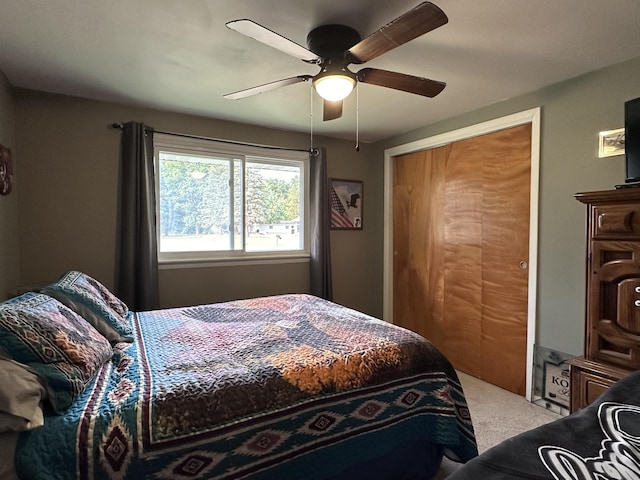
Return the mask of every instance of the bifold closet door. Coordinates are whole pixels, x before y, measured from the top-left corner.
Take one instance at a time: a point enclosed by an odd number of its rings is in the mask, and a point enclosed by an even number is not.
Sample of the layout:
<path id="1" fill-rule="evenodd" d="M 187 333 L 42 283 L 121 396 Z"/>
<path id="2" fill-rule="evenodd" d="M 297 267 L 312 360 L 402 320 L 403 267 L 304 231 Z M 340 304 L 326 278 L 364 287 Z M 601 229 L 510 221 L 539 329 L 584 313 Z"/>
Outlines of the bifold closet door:
<path id="1" fill-rule="evenodd" d="M 455 368 L 521 395 L 525 393 L 528 292 L 528 264 L 531 139 L 531 125 L 527 124 L 460 141 L 447 145 L 394 158 L 393 226 L 394 234 L 393 322 L 409 328 L 431 340 L 452 362 Z"/>

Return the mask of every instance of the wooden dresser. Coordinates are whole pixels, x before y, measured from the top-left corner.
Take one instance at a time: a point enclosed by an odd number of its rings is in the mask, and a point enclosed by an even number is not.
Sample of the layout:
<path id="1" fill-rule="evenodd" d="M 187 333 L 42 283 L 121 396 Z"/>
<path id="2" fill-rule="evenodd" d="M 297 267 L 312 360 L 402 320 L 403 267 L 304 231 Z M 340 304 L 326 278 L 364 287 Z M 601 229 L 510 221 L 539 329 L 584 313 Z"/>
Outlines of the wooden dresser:
<path id="1" fill-rule="evenodd" d="M 583 356 L 571 360 L 571 413 L 586 406 L 615 382 L 634 370 L 640 369 L 640 188 L 633 187 L 599 192 L 578 193 L 574 197 L 587 206 L 586 316 L 585 348 Z"/>

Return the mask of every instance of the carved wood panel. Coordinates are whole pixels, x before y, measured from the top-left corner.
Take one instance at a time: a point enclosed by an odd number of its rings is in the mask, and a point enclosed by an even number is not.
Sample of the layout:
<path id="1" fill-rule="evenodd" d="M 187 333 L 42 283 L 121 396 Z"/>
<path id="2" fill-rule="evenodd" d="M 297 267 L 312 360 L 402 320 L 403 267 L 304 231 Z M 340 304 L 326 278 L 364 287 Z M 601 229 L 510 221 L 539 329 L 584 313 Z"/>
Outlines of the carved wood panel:
<path id="1" fill-rule="evenodd" d="M 640 246 L 637 242 L 615 241 L 593 241 L 591 245 L 591 263 L 589 285 L 588 327 L 587 356 L 610 362 L 629 368 L 640 368 Z"/>

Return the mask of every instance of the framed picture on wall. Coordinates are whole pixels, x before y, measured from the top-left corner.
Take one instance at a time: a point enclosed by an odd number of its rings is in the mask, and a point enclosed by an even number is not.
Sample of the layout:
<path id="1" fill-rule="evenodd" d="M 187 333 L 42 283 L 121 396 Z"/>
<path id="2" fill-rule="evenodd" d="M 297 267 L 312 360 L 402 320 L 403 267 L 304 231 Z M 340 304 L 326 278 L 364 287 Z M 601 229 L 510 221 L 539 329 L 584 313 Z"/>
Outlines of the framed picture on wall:
<path id="1" fill-rule="evenodd" d="M 330 228 L 334 230 L 355 230 L 363 228 L 363 182 L 354 180 L 338 179 L 331 178 L 330 181 Z"/>
<path id="2" fill-rule="evenodd" d="M 603 158 L 625 154 L 625 128 L 619 128 L 619 129 L 604 131 L 599 133 L 599 158 Z"/>
<path id="3" fill-rule="evenodd" d="M 12 155 L 10 149 L 1 145 L 0 146 L 0 195 L 6 195 L 10 193 L 12 189 L 13 176 Z"/>

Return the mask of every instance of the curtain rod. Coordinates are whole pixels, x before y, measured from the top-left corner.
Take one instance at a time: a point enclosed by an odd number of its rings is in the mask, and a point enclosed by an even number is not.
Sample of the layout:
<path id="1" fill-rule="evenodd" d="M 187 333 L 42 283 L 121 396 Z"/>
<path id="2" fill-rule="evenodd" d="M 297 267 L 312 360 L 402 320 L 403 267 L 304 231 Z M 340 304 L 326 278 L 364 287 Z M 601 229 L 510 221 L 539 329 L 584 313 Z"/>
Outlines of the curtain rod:
<path id="1" fill-rule="evenodd" d="M 187 134 L 157 130 L 149 127 L 154 133 L 197 139 L 213 141 L 229 144 L 261 148 L 273 150 L 278 150 L 302 152 L 310 153 L 314 156 L 318 154 L 318 150 L 314 148 L 308 149 L 301 149 L 286 147 L 282 147 L 265 145 L 229 140 Z M 123 129 L 123 123 L 112 123 L 111 127 L 115 129 Z"/>

